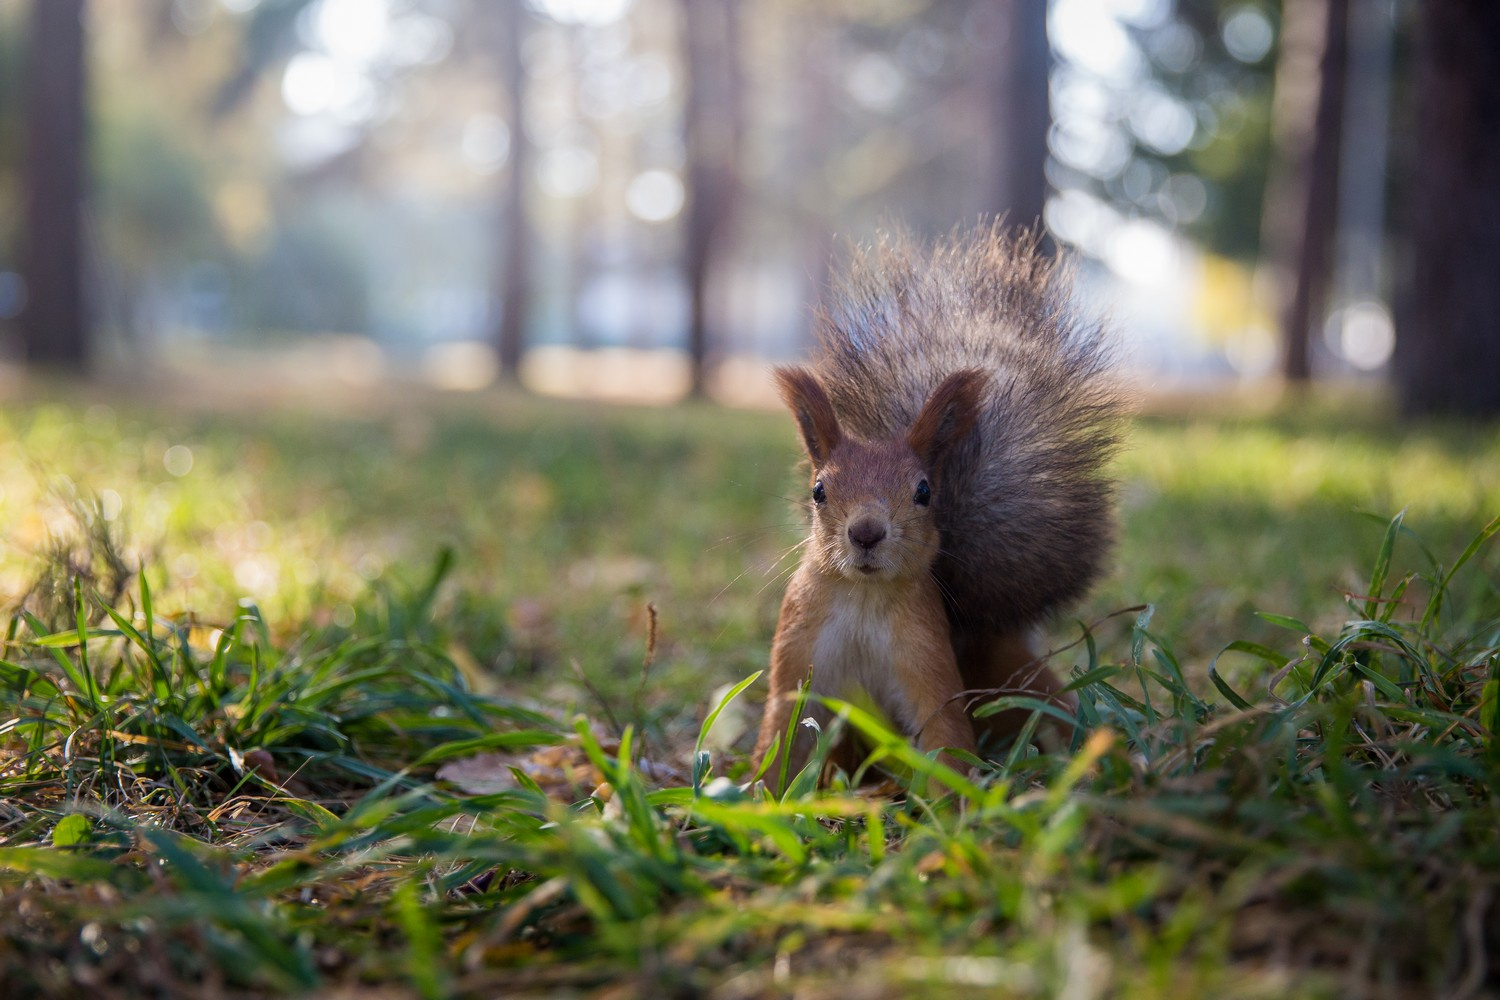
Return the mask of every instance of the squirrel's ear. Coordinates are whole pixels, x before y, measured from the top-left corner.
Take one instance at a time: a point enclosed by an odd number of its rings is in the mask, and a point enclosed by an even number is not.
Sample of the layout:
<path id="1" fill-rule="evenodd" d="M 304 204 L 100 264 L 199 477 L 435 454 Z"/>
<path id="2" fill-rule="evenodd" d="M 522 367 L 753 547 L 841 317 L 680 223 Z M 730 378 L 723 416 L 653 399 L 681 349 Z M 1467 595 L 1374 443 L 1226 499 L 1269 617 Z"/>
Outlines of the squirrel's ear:
<path id="1" fill-rule="evenodd" d="M 843 435 L 832 405 L 822 386 L 807 369 L 798 367 L 779 367 L 774 370 L 774 376 L 783 399 L 796 419 L 807 452 L 815 467 L 823 465 L 842 439 Z"/>
<path id="2" fill-rule="evenodd" d="M 990 378 L 980 369 L 967 369 L 949 375 L 931 394 L 907 435 L 908 444 L 924 463 L 929 473 L 936 475 L 949 450 L 971 430 L 979 418 L 983 395 Z"/>

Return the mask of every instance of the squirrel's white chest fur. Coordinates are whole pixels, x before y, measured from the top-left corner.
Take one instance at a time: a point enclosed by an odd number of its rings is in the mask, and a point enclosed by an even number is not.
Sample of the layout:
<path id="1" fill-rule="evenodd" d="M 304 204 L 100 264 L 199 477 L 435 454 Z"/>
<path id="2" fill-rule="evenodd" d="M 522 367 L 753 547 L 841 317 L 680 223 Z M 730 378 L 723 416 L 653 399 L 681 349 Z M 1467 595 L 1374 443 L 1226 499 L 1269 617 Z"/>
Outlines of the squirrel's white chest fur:
<path id="1" fill-rule="evenodd" d="M 900 595 L 885 586 L 856 584 L 840 588 L 828 605 L 813 644 L 812 688 L 817 693 L 854 701 L 863 693 L 899 725 L 909 727 L 912 723 L 907 699 L 900 697 L 899 675 L 903 658 L 908 656 L 898 624 Z"/>

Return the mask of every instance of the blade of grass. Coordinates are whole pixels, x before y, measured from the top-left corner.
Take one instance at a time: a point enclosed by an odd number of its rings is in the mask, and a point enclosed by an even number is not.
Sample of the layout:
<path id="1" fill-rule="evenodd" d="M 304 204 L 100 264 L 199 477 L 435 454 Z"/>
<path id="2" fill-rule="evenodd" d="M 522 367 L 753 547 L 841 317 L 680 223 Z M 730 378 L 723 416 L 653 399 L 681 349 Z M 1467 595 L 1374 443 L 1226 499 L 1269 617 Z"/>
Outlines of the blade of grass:
<path id="1" fill-rule="evenodd" d="M 1442 603 L 1454 576 L 1464 565 L 1472 559 L 1490 538 L 1500 531 L 1500 515 L 1493 519 L 1472 539 L 1451 568 L 1446 571 L 1436 583 L 1420 623 L 1420 629 L 1425 632 L 1436 620 L 1441 610 Z"/>
<path id="2" fill-rule="evenodd" d="M 1369 619 L 1378 619 L 1382 611 L 1381 598 L 1392 557 L 1396 540 L 1400 533 L 1405 513 L 1404 508 L 1391 519 L 1382 541 L 1371 576 L 1364 608 L 1364 618 Z"/>
<path id="3" fill-rule="evenodd" d="M 697 771 L 696 763 L 706 738 L 713 725 L 723 711 L 745 690 L 759 679 L 764 671 L 757 671 L 741 681 L 722 697 L 712 710 L 708 713 L 700 727 L 694 747 L 694 759 L 695 763 L 693 783 L 693 789 L 695 794 L 701 791 L 701 776 Z"/>

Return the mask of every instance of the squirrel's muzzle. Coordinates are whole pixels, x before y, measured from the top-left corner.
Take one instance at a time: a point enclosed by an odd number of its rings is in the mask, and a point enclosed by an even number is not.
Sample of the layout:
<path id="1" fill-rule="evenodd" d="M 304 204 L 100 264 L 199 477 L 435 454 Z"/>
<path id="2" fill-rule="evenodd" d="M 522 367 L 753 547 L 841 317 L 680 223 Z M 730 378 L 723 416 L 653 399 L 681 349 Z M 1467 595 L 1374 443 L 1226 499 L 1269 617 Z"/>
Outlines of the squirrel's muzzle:
<path id="1" fill-rule="evenodd" d="M 871 552 L 887 535 L 887 526 L 881 521 L 871 517 L 864 517 L 850 524 L 847 530 L 848 537 L 855 547 L 865 552 Z"/>

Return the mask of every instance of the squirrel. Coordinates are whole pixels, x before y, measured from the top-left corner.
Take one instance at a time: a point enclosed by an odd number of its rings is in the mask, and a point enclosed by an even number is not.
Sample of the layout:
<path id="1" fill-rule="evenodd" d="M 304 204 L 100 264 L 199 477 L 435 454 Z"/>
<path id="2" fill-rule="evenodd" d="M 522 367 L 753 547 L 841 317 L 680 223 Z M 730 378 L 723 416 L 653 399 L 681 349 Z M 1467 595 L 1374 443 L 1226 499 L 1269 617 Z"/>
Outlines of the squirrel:
<path id="1" fill-rule="evenodd" d="M 1018 708 L 975 719 L 971 709 L 1001 694 L 1030 694 L 1072 712 L 1077 702 L 1045 664 L 1039 645 L 1040 625 L 1083 594 L 1099 574 L 1114 536 L 1113 485 L 1106 468 L 1117 448 L 1126 403 L 1114 370 L 1114 343 L 1107 327 L 1075 307 L 1071 265 L 1040 252 L 1034 231 L 1009 235 L 994 223 L 927 244 L 899 233 L 855 249 L 850 268 L 814 317 L 819 350 L 810 367 L 778 367 L 774 379 L 793 416 L 811 467 L 808 501 L 811 525 L 801 561 L 788 583 L 772 647 L 769 692 L 754 754 L 768 780 L 799 773 L 817 738 L 806 726 L 791 724 L 799 687 L 810 675 L 810 693 L 850 699 L 862 693 L 924 752 L 951 749 L 975 753 L 981 738 L 1013 736 L 1031 714 Z M 832 715 L 813 697 L 805 709 L 826 731 Z M 851 773 L 859 760 L 846 745 L 833 756 Z M 766 755 L 790 745 L 786 767 Z M 941 760 L 966 771 L 952 755 Z"/>

